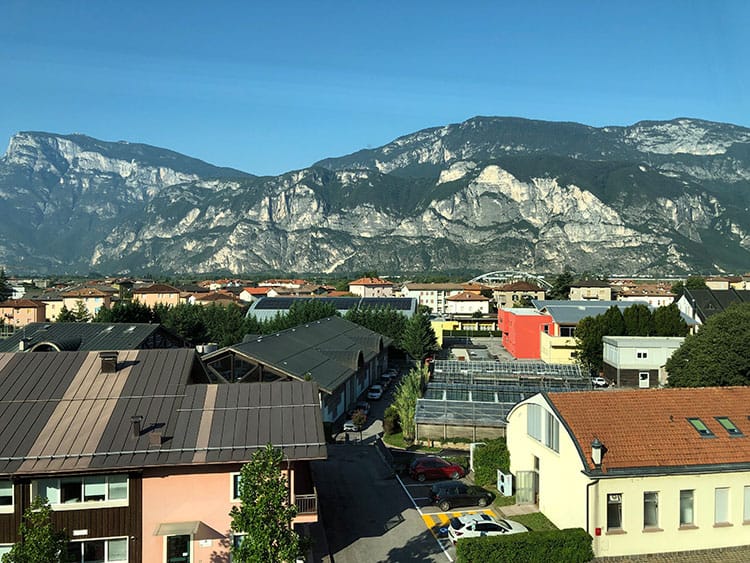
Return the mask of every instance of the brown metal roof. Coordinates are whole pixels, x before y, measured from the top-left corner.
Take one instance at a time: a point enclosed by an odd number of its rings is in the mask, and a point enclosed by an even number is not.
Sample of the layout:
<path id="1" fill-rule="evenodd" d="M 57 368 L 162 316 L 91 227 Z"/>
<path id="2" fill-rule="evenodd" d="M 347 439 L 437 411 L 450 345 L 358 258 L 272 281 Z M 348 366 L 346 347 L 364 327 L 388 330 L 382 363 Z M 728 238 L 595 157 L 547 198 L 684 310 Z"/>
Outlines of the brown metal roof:
<path id="1" fill-rule="evenodd" d="M 271 443 L 282 448 L 288 459 L 318 459 L 326 457 L 317 383 L 311 382 L 245 383 L 217 385 L 206 384 L 202 364 L 192 349 L 168 349 L 120 351 L 116 373 L 103 373 L 101 356 L 95 352 L 66 352 L 39 354 L 0 353 L 0 475 L 91 471 L 165 465 L 220 463 L 249 460 L 255 450 Z M 132 416 L 142 417 L 141 429 L 137 438 L 132 435 Z"/>

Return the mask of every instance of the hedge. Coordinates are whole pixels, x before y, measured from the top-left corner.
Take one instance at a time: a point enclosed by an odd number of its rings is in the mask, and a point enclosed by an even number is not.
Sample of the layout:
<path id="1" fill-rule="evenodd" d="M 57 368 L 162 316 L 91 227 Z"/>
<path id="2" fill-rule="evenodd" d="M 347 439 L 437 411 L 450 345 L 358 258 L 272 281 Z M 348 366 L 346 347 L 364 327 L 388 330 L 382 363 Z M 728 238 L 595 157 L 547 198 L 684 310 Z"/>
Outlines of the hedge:
<path id="1" fill-rule="evenodd" d="M 495 485 L 497 481 L 497 470 L 499 469 L 505 473 L 509 473 L 510 459 L 509 452 L 504 438 L 498 438 L 493 440 L 488 440 L 485 445 L 476 447 L 474 451 L 474 480 L 476 484 L 483 486 Z"/>
<path id="2" fill-rule="evenodd" d="M 461 539 L 457 544 L 457 563 L 547 563 L 551 562 L 584 563 L 593 560 L 592 538 L 586 531 L 580 528 L 556 530 L 522 533 L 503 536 L 492 536 Z"/>

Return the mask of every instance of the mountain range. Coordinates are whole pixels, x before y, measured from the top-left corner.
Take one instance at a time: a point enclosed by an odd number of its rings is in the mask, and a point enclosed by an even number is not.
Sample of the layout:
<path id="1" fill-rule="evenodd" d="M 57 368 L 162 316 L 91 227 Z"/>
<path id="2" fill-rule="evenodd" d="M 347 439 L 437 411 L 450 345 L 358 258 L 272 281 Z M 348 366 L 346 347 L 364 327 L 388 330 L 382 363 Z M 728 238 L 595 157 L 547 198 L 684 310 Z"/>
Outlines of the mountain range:
<path id="1" fill-rule="evenodd" d="M 750 128 L 687 118 L 597 128 L 576 123 L 536 121 L 518 118 L 476 117 L 462 123 L 421 130 L 380 147 L 318 162 L 309 167 L 275 176 L 257 176 L 234 169 L 222 168 L 164 149 L 136 143 L 103 141 L 84 136 L 22 131 L 12 137 L 0 165 L 0 263 L 10 273 L 85 274 L 94 271 L 113 275 L 281 272 L 347 273 L 375 269 L 383 273 L 461 270 L 486 271 L 514 269 L 555 273 L 570 265 L 574 270 L 628 275 L 743 272 L 750 270 Z"/>

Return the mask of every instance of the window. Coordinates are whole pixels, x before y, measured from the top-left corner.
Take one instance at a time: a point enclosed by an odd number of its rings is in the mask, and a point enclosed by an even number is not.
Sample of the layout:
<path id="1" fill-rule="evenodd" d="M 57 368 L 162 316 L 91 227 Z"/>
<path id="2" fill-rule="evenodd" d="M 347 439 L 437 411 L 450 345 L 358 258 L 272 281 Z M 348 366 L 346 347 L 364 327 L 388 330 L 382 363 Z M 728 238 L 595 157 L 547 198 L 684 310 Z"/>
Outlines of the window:
<path id="1" fill-rule="evenodd" d="M 644 510 L 643 517 L 643 528 L 658 528 L 658 492 L 644 492 L 643 509 Z"/>
<path id="2" fill-rule="evenodd" d="M 723 428 L 727 431 L 730 436 L 742 436 L 743 434 L 735 424 L 727 417 L 716 417 L 716 419 Z"/>
<path id="3" fill-rule="evenodd" d="M 540 405 L 532 404 L 528 404 L 527 411 L 527 434 L 540 442 L 542 438 L 541 427 L 542 416 L 541 418 L 542 408 Z"/>
<path id="4" fill-rule="evenodd" d="M 621 492 L 616 494 L 607 494 L 607 530 L 622 530 L 622 496 Z"/>
<path id="5" fill-rule="evenodd" d="M 648 357 L 648 351 L 646 350 L 638 350 L 637 349 L 636 354 L 637 359 L 647 359 Z"/>
<path id="6" fill-rule="evenodd" d="M 680 490 L 680 499 L 679 522 L 680 526 L 690 526 L 694 525 L 694 490 Z"/>
<path id="7" fill-rule="evenodd" d="M 12 548 L 12 545 L 0 545 L 0 561 L 2 558 L 2 556 L 10 552 Z"/>
<path id="8" fill-rule="evenodd" d="M 0 480 L 0 512 L 12 512 L 13 508 L 13 483 L 9 480 Z"/>
<path id="9" fill-rule="evenodd" d="M 688 422 L 696 429 L 701 436 L 706 437 L 715 437 L 714 433 L 710 430 L 700 418 L 687 418 Z"/>
<path id="10" fill-rule="evenodd" d="M 127 561 L 127 538 L 118 538 L 116 539 L 107 539 L 84 541 L 75 541 L 68 544 L 68 560 L 75 563 L 99 563 L 122 562 Z"/>
<path id="11" fill-rule="evenodd" d="M 546 426 L 545 445 L 557 452 L 559 452 L 559 423 L 551 412 L 546 412 Z"/>
<path id="12" fill-rule="evenodd" d="M 744 486 L 744 493 L 743 516 L 743 521 L 746 523 L 750 523 L 750 486 Z"/>
<path id="13" fill-rule="evenodd" d="M 563 337 L 574 337 L 575 335 L 575 327 L 573 326 L 561 326 L 560 329 L 560 336 Z"/>
<path id="14" fill-rule="evenodd" d="M 56 479 L 44 479 L 34 482 L 34 494 L 44 497 L 53 505 L 72 505 L 84 503 L 114 502 L 119 505 L 126 505 L 128 498 L 127 475 L 107 475 L 100 476 L 75 477 Z"/>
<path id="15" fill-rule="evenodd" d="M 715 488 L 715 515 L 714 524 L 729 524 L 729 488 Z"/>
<path id="16" fill-rule="evenodd" d="M 231 473 L 232 483 L 232 495 L 231 500 L 240 500 L 240 473 Z"/>

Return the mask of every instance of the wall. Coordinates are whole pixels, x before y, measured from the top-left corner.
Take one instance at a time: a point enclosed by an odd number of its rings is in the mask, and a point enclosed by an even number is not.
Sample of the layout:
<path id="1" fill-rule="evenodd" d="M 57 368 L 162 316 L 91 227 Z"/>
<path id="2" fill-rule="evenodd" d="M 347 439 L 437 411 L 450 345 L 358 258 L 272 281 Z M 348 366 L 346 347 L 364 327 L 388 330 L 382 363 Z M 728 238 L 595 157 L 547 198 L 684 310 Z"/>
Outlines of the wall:
<path id="1" fill-rule="evenodd" d="M 423 441 L 436 440 L 434 441 L 448 442 L 457 439 L 463 439 L 475 441 L 489 440 L 505 436 L 505 427 L 464 426 L 448 424 L 429 424 L 419 423 L 416 427 L 416 439 Z"/>
<path id="2" fill-rule="evenodd" d="M 502 327 L 503 335 L 503 347 L 516 359 L 541 359 L 541 352 L 540 335 L 543 331 L 543 325 L 552 325 L 552 318 L 548 315 L 534 315 L 517 313 L 512 309 L 501 309 L 498 313 L 498 324 Z"/>
<path id="3" fill-rule="evenodd" d="M 552 336 L 541 332 L 540 337 L 540 356 L 541 360 L 547 363 L 572 364 L 575 363 L 574 353 L 578 350 L 576 342 L 574 337 L 568 337 Z"/>

